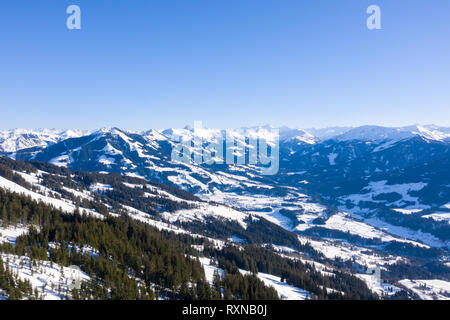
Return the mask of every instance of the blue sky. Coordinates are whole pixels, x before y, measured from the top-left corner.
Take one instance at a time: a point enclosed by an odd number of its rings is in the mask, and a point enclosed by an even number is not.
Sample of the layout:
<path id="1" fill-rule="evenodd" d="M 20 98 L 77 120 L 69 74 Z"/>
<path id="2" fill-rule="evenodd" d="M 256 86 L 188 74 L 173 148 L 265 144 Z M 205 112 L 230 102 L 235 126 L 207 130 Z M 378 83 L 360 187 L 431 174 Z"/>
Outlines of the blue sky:
<path id="1" fill-rule="evenodd" d="M 93 129 L 110 125 L 135 130 L 154 128 L 181 127 L 200 119 L 206 126 L 223 128 L 264 124 L 285 125 L 293 127 L 316 127 L 373 124 L 393 126 L 417 123 L 450 126 L 450 1 L 377 0 L 114 0 L 2 0 L 0 4 L 0 129 L 49 127 Z M 80 5 L 82 13 L 82 29 L 69 31 L 66 27 L 66 8 L 72 4 Z M 366 25 L 366 8 L 374 3 L 381 7 L 382 30 L 367 30 Z"/>

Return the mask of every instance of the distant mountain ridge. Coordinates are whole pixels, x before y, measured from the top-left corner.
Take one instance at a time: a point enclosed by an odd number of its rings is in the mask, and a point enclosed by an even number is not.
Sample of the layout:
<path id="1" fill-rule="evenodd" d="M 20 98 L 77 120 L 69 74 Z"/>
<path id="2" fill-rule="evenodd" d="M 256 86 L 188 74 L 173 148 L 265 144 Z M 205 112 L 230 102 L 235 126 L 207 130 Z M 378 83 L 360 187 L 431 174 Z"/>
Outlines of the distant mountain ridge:
<path id="1" fill-rule="evenodd" d="M 284 142 L 291 141 L 303 142 L 311 144 L 331 139 L 342 141 L 353 140 L 381 141 L 388 140 L 394 140 L 396 141 L 416 136 L 420 136 L 430 140 L 450 142 L 450 127 L 441 127 L 433 125 L 414 125 L 402 127 L 369 126 L 367 125 L 358 127 L 332 127 L 319 129 L 311 128 L 305 129 L 284 127 L 260 126 L 232 129 L 230 131 L 245 134 L 245 132 L 258 130 L 279 129 L 280 140 Z M 104 128 L 94 131 L 85 130 L 31 129 L 22 129 L 0 130 L 0 153 L 11 153 L 26 149 L 37 148 L 44 148 L 52 144 L 71 138 L 76 138 L 89 135 L 96 132 L 106 132 L 111 130 L 111 128 Z M 163 140 L 167 138 L 173 139 L 178 136 L 183 135 L 198 136 L 198 132 L 201 131 L 204 138 L 216 136 L 224 130 L 202 128 L 201 130 L 186 127 L 182 129 L 171 128 L 160 132 L 153 129 L 145 131 L 135 131 L 121 130 L 125 132 L 147 136 L 153 135 Z"/>
<path id="2" fill-rule="evenodd" d="M 46 162 L 75 171 L 84 171 L 102 173 L 115 173 L 127 176 L 138 177 L 183 189 L 209 201 L 215 201 L 247 210 L 250 205 L 240 197 L 262 197 L 278 199 L 270 204 L 274 219 L 290 230 L 308 231 L 314 225 L 301 218 L 305 213 L 302 206 L 294 206 L 289 202 L 301 195 L 335 209 L 350 213 L 362 218 L 371 220 L 374 214 L 403 228 L 407 224 L 419 231 L 421 226 L 429 225 L 426 229 L 437 238 L 429 243 L 439 243 L 440 248 L 450 241 L 450 235 L 442 231 L 448 221 L 446 211 L 450 204 L 450 153 L 449 128 L 415 125 L 401 128 L 389 128 L 374 126 L 365 126 L 354 128 L 332 128 L 314 132 L 321 138 L 301 129 L 279 128 L 279 172 L 272 176 L 263 176 L 256 166 L 248 163 L 234 164 L 200 164 L 191 159 L 186 163 L 172 159 L 172 149 L 182 141 L 203 141 L 198 145 L 185 144 L 191 154 L 200 154 L 208 149 L 208 143 L 216 141 L 227 134 L 233 137 L 247 154 L 250 147 L 247 137 L 256 136 L 271 142 L 277 134 L 277 128 L 270 126 L 241 128 L 231 131 L 201 128 L 168 129 L 161 132 L 154 130 L 139 132 L 124 131 L 118 128 L 103 128 L 94 132 L 65 139 L 53 137 L 54 142 L 3 154 L 16 160 Z M 408 220 L 397 212 L 416 212 Z M 287 219 L 277 215 L 292 211 Z M 434 218 L 425 219 L 421 216 L 429 216 Z M 321 213 L 316 218 L 325 218 Z"/>
<path id="3" fill-rule="evenodd" d="M 0 152 L 14 152 L 29 148 L 40 147 L 44 147 L 69 138 L 80 137 L 89 134 L 89 131 L 81 130 L 68 130 L 46 129 L 37 129 L 33 130 L 27 129 L 14 129 L 10 130 L 6 130 L 0 131 Z"/>

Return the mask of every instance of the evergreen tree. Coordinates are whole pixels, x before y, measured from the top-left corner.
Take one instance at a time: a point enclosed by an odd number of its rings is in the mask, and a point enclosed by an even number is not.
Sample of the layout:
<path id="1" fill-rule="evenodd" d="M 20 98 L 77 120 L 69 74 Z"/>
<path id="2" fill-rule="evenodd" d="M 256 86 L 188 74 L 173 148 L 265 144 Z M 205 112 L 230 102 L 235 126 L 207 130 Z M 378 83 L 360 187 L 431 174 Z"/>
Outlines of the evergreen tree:
<path id="1" fill-rule="evenodd" d="M 5 203 L 4 205 L 3 203 L 2 210 L 2 227 L 6 229 L 7 227 L 8 229 L 8 223 L 9 221 L 7 212 L 6 207 Z"/>

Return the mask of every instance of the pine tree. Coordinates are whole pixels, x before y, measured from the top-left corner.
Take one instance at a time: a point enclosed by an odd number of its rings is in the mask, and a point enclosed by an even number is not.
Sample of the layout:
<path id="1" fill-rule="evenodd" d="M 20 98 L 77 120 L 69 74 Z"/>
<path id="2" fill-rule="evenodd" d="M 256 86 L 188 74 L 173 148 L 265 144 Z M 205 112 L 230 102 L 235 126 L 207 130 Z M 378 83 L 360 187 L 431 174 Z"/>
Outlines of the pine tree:
<path id="1" fill-rule="evenodd" d="M 8 229 L 8 216 L 6 208 L 6 205 L 3 205 L 2 210 L 2 227 L 6 229 L 7 227 Z"/>
<path id="2" fill-rule="evenodd" d="M 217 270 L 214 271 L 213 279 L 214 297 L 218 299 L 220 299 L 222 298 L 221 285 L 221 279 L 219 274 Z"/>

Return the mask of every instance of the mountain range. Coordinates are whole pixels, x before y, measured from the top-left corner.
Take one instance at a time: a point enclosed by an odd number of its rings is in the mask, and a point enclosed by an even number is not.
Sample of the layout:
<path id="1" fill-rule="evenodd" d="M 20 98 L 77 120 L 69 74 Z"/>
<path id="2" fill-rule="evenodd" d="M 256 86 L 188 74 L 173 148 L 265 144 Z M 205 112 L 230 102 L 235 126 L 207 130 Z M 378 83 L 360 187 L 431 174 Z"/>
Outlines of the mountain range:
<path id="1" fill-rule="evenodd" d="M 71 130 L 12 130 L 0 132 L 0 152 L 5 166 L 24 177 L 31 185 L 27 190 L 46 188 L 59 198 L 72 203 L 78 201 L 67 194 L 77 194 L 82 198 L 95 199 L 117 214 L 124 210 L 137 219 L 168 230 L 179 230 L 236 245 L 270 246 L 270 250 L 280 255 L 301 256 L 331 270 L 346 270 L 364 280 L 372 291 L 381 296 L 390 296 L 399 290 L 424 298 L 446 298 L 445 289 L 450 280 L 450 128 L 431 125 L 415 125 L 406 127 L 390 128 L 377 126 L 339 127 L 320 129 L 301 129 L 267 126 L 222 130 L 186 127 L 182 129 L 152 130 L 137 132 L 114 128 L 105 128 L 93 131 Z M 204 154 L 212 144 L 227 136 L 233 136 L 235 157 L 242 151 L 247 161 L 252 147 L 248 137 L 257 136 L 271 146 L 276 139 L 279 143 L 279 171 L 273 175 L 261 175 L 260 165 L 254 165 L 247 162 L 206 164 L 195 162 L 195 156 L 184 162 L 173 160 L 172 151 L 182 142 L 201 141 L 185 145 L 191 154 Z M 164 200 L 150 200 L 153 196 L 133 195 L 132 190 L 147 184 L 152 184 L 158 195 L 165 194 Z M 382 275 L 391 287 L 374 283 L 364 274 L 366 268 L 382 267 Z M 60 182 L 64 189 L 41 179 L 48 174 L 66 177 Z M 428 296 L 416 283 L 439 284 Z M 18 162 L 32 164 L 34 173 L 14 169 Z M 9 181 L 2 181 L 1 187 L 17 190 Z M 110 176 L 122 177 L 122 182 L 108 180 Z M 311 251 L 305 254 L 301 245 L 310 245 Z M 97 215 L 100 211 L 90 204 L 92 213 Z M 86 173 L 101 175 L 94 179 Z M 261 221 L 255 227 L 251 221 Z"/>

